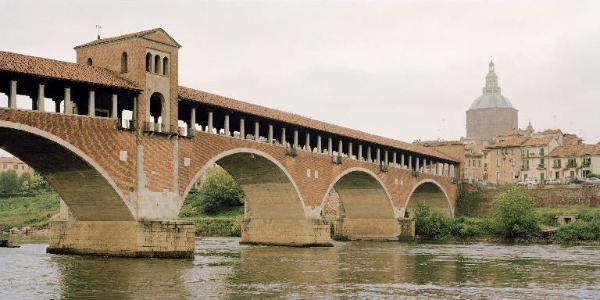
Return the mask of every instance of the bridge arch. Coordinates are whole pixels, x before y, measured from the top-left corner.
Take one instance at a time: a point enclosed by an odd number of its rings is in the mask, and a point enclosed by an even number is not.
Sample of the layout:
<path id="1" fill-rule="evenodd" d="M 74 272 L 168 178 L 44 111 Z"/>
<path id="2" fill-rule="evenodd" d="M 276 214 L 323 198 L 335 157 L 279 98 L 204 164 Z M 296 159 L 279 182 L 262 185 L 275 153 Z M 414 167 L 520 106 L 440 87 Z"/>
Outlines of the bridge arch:
<path id="1" fill-rule="evenodd" d="M 0 121 L 0 147 L 22 160 L 42 175 L 57 192 L 69 208 L 76 219 L 82 221 L 129 221 L 135 219 L 134 214 L 135 210 L 132 204 L 127 201 L 122 192 L 108 173 L 93 159 L 72 144 L 53 134 L 27 125 L 4 121 Z"/>
<path id="2" fill-rule="evenodd" d="M 454 209 L 447 192 L 441 184 L 434 180 L 430 179 L 425 179 L 417 182 L 408 195 L 405 205 L 405 210 L 411 208 L 415 208 L 419 202 L 423 202 L 431 208 L 439 211 L 451 217 L 454 217 Z"/>
<path id="3" fill-rule="evenodd" d="M 218 165 L 227 171 L 241 187 L 244 193 L 246 202 L 245 218 L 274 219 L 306 219 L 306 210 L 302 196 L 298 187 L 290 174 L 278 160 L 266 153 L 255 149 L 247 148 L 236 148 L 221 153 L 213 157 L 202 166 L 190 182 L 185 190 L 180 207 L 194 185 L 209 168 Z"/>
<path id="4" fill-rule="evenodd" d="M 338 194 L 344 210 L 343 217 L 355 219 L 376 218 L 395 218 L 395 211 L 391 197 L 385 185 L 376 174 L 367 169 L 359 167 L 354 167 L 346 170 L 338 175 L 329 186 L 321 202 L 320 210 L 323 210 L 330 192 L 334 189 Z"/>

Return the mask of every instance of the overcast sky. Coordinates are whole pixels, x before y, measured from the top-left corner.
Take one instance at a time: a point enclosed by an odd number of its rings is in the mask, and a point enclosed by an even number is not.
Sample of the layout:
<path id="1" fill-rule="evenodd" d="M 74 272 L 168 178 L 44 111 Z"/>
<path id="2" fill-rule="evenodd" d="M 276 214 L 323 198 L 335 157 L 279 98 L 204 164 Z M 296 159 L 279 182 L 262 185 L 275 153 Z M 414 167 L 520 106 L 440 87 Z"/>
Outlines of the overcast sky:
<path id="1" fill-rule="evenodd" d="M 493 57 L 502 91 L 519 111 L 519 124 L 523 129 L 530 120 L 535 129 L 556 128 L 580 135 L 589 143 L 600 142 L 600 1 L 365 1 L 347 2 L 325 1 L 142 1 L 53 1 L 1 0 L 0 5 L 0 50 L 9 51 L 69 61 L 75 61 L 74 46 L 95 39 L 97 23 L 103 27 L 101 35 L 107 37 L 161 26 L 182 45 L 179 57 L 179 84 L 405 141 L 417 139 L 457 139 L 465 135 L 465 110 L 481 93 L 489 59 Z"/>

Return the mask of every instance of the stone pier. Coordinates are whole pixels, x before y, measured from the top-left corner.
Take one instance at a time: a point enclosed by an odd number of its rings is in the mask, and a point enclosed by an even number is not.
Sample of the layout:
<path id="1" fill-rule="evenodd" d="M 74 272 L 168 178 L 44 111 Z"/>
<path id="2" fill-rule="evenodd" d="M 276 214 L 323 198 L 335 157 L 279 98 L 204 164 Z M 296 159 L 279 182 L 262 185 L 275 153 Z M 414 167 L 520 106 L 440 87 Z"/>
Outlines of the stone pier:
<path id="1" fill-rule="evenodd" d="M 50 238 L 47 252 L 54 254 L 71 254 L 105 256 L 164 258 L 193 258 L 195 242 L 195 225 L 190 221 L 175 220 L 171 221 L 90 221 L 58 220 L 52 222 L 50 228 Z"/>
<path id="2" fill-rule="evenodd" d="M 305 247 L 311 247 L 315 246 L 324 247 L 329 247 L 333 246 L 330 236 L 330 226 L 322 220 L 318 219 L 262 219 L 256 218 L 250 219 L 246 218 L 242 223 L 242 235 L 240 243 L 245 244 L 277 245 L 280 246 Z"/>

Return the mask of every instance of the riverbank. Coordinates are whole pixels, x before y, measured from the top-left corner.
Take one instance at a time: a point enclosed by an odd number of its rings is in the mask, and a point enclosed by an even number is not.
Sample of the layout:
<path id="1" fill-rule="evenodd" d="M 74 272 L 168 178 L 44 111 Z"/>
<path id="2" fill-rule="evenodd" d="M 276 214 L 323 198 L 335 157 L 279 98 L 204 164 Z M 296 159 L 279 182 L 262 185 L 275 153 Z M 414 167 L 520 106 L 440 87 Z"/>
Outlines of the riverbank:
<path id="1" fill-rule="evenodd" d="M 59 196 L 55 193 L 41 193 L 29 196 L 13 196 L 0 198 L 0 232 L 10 232 L 11 230 L 26 233 L 29 231 L 33 232 L 47 229 L 52 216 L 58 213 L 59 209 Z"/>
<path id="2" fill-rule="evenodd" d="M 498 243 L 509 243 L 526 244 L 530 243 L 543 244 L 555 243 L 560 244 L 595 245 L 600 245 L 600 208 L 593 208 L 582 205 L 575 206 L 555 207 L 551 208 L 541 207 L 534 208 L 530 221 L 532 226 L 528 231 L 518 227 L 523 224 L 514 223 L 508 225 L 517 231 L 521 230 L 522 233 L 511 236 L 499 231 L 497 221 L 490 215 L 475 217 L 462 216 L 454 218 L 449 218 L 439 214 L 427 212 L 417 216 L 417 228 L 418 240 L 425 241 L 491 242 Z M 572 219 L 566 222 L 559 217 L 567 217 Z"/>

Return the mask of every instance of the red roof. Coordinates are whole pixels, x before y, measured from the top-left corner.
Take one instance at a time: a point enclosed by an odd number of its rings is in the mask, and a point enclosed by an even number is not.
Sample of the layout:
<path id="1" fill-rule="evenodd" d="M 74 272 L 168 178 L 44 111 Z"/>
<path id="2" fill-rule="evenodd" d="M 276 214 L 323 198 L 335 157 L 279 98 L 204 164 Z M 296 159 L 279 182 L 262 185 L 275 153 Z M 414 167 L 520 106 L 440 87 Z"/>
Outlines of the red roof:
<path id="1" fill-rule="evenodd" d="M 371 134 L 356 130 L 324 122 L 311 119 L 303 116 L 237 100 L 217 95 L 202 91 L 180 86 L 179 89 L 179 97 L 185 99 L 221 107 L 283 122 L 294 124 L 303 127 L 330 133 L 394 148 L 418 153 L 456 162 L 456 160 L 451 157 L 433 149 Z"/>
<path id="2" fill-rule="evenodd" d="M 5 71 L 32 75 L 50 78 L 55 78 L 70 81 L 74 81 L 133 90 L 140 90 L 135 84 L 128 80 L 119 76 L 112 71 L 104 68 L 73 63 L 38 57 L 25 55 L 9 52 L 0 51 L 0 71 Z"/>
<path id="3" fill-rule="evenodd" d="M 577 156 L 596 155 L 600 155 L 600 144 L 591 145 L 587 144 L 583 144 L 579 145 L 572 145 L 560 146 L 554 149 L 548 156 L 555 157 L 573 157 Z"/>

